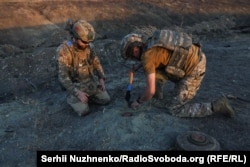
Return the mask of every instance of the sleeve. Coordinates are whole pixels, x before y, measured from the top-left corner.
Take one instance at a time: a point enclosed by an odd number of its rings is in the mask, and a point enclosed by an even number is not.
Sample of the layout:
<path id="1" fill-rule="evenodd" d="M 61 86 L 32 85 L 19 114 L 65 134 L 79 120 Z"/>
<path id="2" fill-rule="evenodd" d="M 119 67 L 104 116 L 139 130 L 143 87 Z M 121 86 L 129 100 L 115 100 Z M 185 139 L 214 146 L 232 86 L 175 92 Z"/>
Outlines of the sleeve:
<path id="1" fill-rule="evenodd" d="M 97 55 L 93 46 L 91 46 L 91 57 L 93 57 L 93 66 L 94 70 L 98 71 L 97 72 L 97 75 L 99 79 L 105 79 L 105 76 L 104 71 L 99 58 Z"/>
<path id="2" fill-rule="evenodd" d="M 97 71 L 97 75 L 99 79 L 105 79 L 105 76 L 103 68 L 98 57 L 99 56 L 95 56 L 93 62 L 94 69 Z"/>
<path id="3" fill-rule="evenodd" d="M 142 59 L 141 59 L 143 67 L 147 75 L 148 74 L 155 73 L 155 67 L 156 69 L 154 61 L 153 56 L 150 56 L 154 54 L 153 52 L 152 54 L 152 49 L 149 49 L 149 50 L 145 52 L 142 56 Z"/>
<path id="4" fill-rule="evenodd" d="M 71 79 L 70 72 L 73 67 L 72 66 L 72 56 L 66 44 L 63 44 L 59 46 L 57 50 L 57 57 L 58 73 L 58 77 L 59 81 L 66 90 L 70 93 L 75 93 L 75 87 Z"/>

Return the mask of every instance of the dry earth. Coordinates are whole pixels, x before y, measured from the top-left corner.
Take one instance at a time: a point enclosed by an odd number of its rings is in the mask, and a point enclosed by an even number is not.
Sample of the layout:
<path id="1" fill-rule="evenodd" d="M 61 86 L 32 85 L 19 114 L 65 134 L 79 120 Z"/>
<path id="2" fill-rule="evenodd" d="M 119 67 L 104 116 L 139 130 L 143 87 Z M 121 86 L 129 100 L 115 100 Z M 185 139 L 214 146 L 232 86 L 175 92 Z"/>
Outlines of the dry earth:
<path id="1" fill-rule="evenodd" d="M 230 119 L 219 115 L 215 115 L 204 118 L 176 118 L 155 107 L 149 102 L 130 117 L 122 117 L 121 114 L 130 110 L 127 106 L 124 98 L 128 79 L 128 70 L 131 64 L 122 60 L 119 53 L 119 44 L 122 37 L 133 30 L 147 27 L 166 28 L 182 30 L 192 34 L 195 41 L 200 41 L 207 56 L 207 70 L 205 79 L 194 101 L 210 102 L 222 94 L 230 94 L 250 101 L 250 70 L 248 70 L 250 59 L 250 2 L 246 0 L 161 0 L 140 0 L 136 1 L 124 0 L 86 0 L 82 1 L 36 0 L 31 1 L 25 0 L 0 0 L 0 57 L 1 61 L 0 82 L 0 166 L 36 166 L 36 150 L 171 150 L 175 144 L 176 136 L 189 130 L 196 130 L 209 134 L 219 141 L 222 150 L 250 150 L 250 129 L 249 116 L 250 103 L 239 100 L 230 100 L 236 112 L 236 116 Z M 94 25 L 97 33 L 95 44 L 107 76 L 106 86 L 112 97 L 112 102 L 105 106 L 90 106 L 93 112 L 85 117 L 78 117 L 65 102 L 66 93 L 60 86 L 57 80 L 55 50 L 60 43 L 68 38 L 68 34 L 63 29 L 66 18 L 79 19 L 85 19 Z M 139 71 L 135 77 L 132 98 L 136 99 L 145 86 L 143 71 Z M 166 98 L 173 85 L 170 82 L 166 88 Z"/>

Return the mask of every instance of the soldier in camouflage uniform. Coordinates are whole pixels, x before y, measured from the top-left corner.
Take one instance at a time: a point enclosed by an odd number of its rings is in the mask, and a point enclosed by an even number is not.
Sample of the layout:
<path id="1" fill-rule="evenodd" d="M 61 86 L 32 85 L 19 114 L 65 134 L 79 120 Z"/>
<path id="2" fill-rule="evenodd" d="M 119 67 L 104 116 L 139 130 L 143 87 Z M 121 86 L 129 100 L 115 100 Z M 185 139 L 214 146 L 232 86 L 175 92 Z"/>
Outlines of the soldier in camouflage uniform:
<path id="1" fill-rule="evenodd" d="M 203 117 L 217 113 L 222 113 L 230 117 L 234 116 L 234 111 L 228 102 L 227 98 L 223 97 L 213 102 L 203 103 L 190 103 L 196 94 L 205 75 L 206 67 L 206 56 L 201 50 L 200 46 L 191 43 L 189 50 L 182 50 L 182 48 L 173 51 L 160 46 L 149 47 L 150 41 L 142 41 L 141 35 L 131 33 L 124 37 L 121 42 L 121 56 L 125 59 L 131 58 L 140 61 L 146 74 L 146 80 L 147 86 L 142 95 L 130 105 L 133 109 L 137 109 L 145 102 L 149 100 L 153 97 L 160 99 L 163 99 L 163 87 L 167 80 L 173 81 L 175 85 L 174 95 L 171 98 L 170 102 L 164 103 L 164 108 L 168 110 L 172 115 L 180 117 Z M 176 68 L 175 72 L 171 72 Z"/>
<path id="2" fill-rule="evenodd" d="M 92 42 L 95 37 L 95 32 L 93 26 L 87 22 L 83 20 L 79 20 L 74 23 L 69 20 L 67 23 L 67 30 L 69 30 L 72 36 L 72 40 L 66 41 L 58 47 L 57 51 L 58 71 L 58 78 L 63 87 L 67 90 L 69 94 L 67 98 L 67 103 L 77 112 L 79 116 L 84 116 L 90 112 L 88 104 L 90 102 L 94 102 L 100 104 L 106 104 L 110 101 L 110 97 L 105 88 L 105 77 L 103 69 L 99 59 L 95 52 Z"/>

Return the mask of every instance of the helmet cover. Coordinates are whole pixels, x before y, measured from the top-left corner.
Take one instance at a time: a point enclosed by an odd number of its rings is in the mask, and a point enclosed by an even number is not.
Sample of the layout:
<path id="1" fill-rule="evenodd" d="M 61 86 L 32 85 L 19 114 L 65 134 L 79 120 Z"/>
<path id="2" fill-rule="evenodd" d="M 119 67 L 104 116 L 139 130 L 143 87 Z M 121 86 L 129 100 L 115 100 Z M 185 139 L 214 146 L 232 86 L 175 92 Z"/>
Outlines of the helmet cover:
<path id="1" fill-rule="evenodd" d="M 137 46 L 141 47 L 140 46 L 142 47 L 144 44 L 142 40 L 142 36 L 139 34 L 131 33 L 133 34 L 129 34 L 124 37 L 121 42 L 121 55 L 124 59 L 128 59 L 131 55 L 127 53 L 129 53 L 129 49 L 131 49 L 131 46 Z"/>
<path id="2" fill-rule="evenodd" d="M 86 21 L 84 20 L 79 20 L 73 24 L 72 31 L 75 38 L 78 38 L 85 42 L 90 42 L 94 40 L 95 38 L 95 31 L 92 25 Z"/>

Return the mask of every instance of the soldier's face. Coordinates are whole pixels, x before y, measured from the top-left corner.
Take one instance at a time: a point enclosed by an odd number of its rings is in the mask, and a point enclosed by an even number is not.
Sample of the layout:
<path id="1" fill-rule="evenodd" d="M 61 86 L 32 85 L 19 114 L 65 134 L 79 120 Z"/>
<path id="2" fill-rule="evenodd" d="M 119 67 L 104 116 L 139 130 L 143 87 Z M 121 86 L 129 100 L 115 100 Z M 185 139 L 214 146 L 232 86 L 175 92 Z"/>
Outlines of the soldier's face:
<path id="1" fill-rule="evenodd" d="M 140 50 L 140 48 L 136 46 L 134 48 L 133 46 L 132 52 L 133 58 L 138 59 L 139 61 L 140 57 L 140 53 L 141 55 Z"/>
<path id="2" fill-rule="evenodd" d="M 80 39 L 76 39 L 76 42 L 78 46 L 82 49 L 84 49 L 88 47 L 89 45 L 89 43 L 85 42 Z"/>

